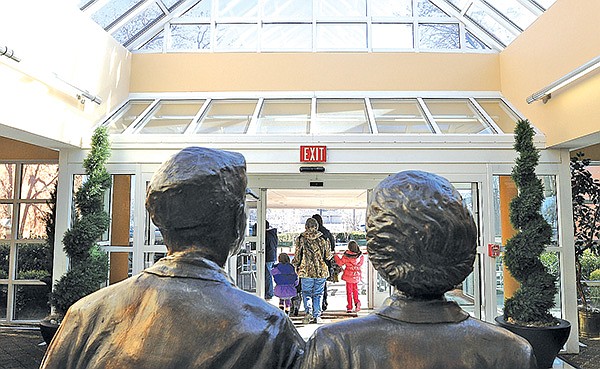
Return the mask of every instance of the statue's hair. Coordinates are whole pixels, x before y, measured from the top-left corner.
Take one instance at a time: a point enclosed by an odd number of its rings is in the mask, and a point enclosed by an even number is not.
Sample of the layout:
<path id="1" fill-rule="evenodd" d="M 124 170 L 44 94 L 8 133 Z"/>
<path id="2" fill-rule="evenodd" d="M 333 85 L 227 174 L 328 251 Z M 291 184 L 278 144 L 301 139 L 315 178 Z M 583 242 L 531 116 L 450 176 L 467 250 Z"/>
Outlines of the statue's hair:
<path id="1" fill-rule="evenodd" d="M 197 147 L 189 147 L 182 150 L 163 163 L 154 175 L 147 190 L 146 207 L 153 221 L 162 232 L 166 245 L 170 252 L 180 251 L 194 247 L 204 253 L 206 257 L 223 266 L 229 253 L 237 252 L 243 239 L 246 219 L 244 208 L 247 179 L 245 159 L 240 153 Z"/>
<path id="2" fill-rule="evenodd" d="M 370 259 L 377 271 L 391 284 L 406 295 L 417 297 L 438 297 L 464 280 L 472 271 L 476 252 L 477 240 L 477 229 L 471 214 L 462 202 L 462 198 L 456 189 L 444 178 L 430 173 L 419 171 L 405 171 L 390 176 L 384 180 L 374 189 L 367 213 L 367 248 Z"/>

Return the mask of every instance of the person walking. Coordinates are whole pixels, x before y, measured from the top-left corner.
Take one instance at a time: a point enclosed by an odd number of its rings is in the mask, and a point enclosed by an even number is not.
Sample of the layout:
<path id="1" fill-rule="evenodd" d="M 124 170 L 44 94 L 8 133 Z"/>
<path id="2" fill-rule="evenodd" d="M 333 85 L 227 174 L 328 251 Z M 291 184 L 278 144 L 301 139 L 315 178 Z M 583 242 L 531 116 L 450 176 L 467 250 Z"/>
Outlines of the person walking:
<path id="1" fill-rule="evenodd" d="M 296 287 L 298 283 L 298 276 L 293 266 L 290 262 L 289 256 L 285 253 L 281 253 L 278 258 L 278 264 L 274 265 L 272 272 L 273 278 L 275 282 L 274 295 L 279 298 L 279 305 L 280 309 L 284 310 L 287 315 L 290 315 L 291 303 L 292 298 L 296 297 L 297 293 Z"/>
<path id="2" fill-rule="evenodd" d="M 273 277 L 271 271 L 275 262 L 277 259 L 277 253 L 278 241 L 277 228 L 270 228 L 269 222 L 265 220 L 265 300 L 271 300 L 274 294 L 273 283 Z"/>
<path id="3" fill-rule="evenodd" d="M 319 324 L 322 323 L 321 316 L 321 301 L 326 279 L 329 275 L 329 270 L 325 262 L 332 259 L 332 254 L 327 240 L 322 237 L 322 233 L 318 231 L 318 223 L 316 219 L 312 218 L 307 218 L 305 225 L 305 231 L 298 236 L 295 241 L 295 256 L 292 262 L 301 280 L 303 302 L 306 315 L 303 320 L 304 325 L 311 322 Z M 309 306 L 309 299 L 311 303 Z"/>
<path id="4" fill-rule="evenodd" d="M 316 219 L 319 225 L 318 231 L 322 233 L 322 237 L 328 241 L 331 252 L 335 252 L 335 238 L 331 232 L 324 226 L 322 216 L 319 214 L 313 214 L 312 218 Z M 323 296 L 322 303 L 322 311 L 326 311 L 328 306 L 327 297 L 328 293 L 327 292 L 327 283 L 325 283 Z M 333 277 L 333 266 L 332 261 L 326 261 L 328 269 L 330 273 L 330 277 Z M 333 281 L 333 278 L 328 280 Z"/>
<path id="5" fill-rule="evenodd" d="M 348 248 L 344 253 L 342 257 L 340 257 L 336 254 L 334 254 L 335 261 L 339 266 L 343 268 L 342 280 L 346 281 L 347 309 L 347 313 L 353 312 L 353 305 L 356 312 L 360 311 L 361 305 L 358 292 L 358 283 L 362 280 L 361 272 L 361 268 L 364 261 L 364 258 L 356 241 L 352 240 L 348 244 Z"/>

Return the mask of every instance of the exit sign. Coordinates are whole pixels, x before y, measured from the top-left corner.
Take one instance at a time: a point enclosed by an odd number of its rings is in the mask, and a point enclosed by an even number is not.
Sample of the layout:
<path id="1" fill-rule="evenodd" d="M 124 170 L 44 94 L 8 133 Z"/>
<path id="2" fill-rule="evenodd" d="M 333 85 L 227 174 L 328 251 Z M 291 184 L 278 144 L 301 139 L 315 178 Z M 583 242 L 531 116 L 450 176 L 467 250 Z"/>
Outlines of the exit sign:
<path id="1" fill-rule="evenodd" d="M 327 161 L 326 146 L 300 146 L 300 162 L 322 163 Z"/>

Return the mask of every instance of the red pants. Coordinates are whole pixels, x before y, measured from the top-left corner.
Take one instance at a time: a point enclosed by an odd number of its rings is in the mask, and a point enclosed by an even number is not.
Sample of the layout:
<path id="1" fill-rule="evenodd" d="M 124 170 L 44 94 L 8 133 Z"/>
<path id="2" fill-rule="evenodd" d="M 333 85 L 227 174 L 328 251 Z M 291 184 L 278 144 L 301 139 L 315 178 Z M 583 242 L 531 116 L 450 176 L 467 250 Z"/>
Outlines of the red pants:
<path id="1" fill-rule="evenodd" d="M 358 284 L 356 283 L 352 283 L 346 282 L 347 305 L 347 310 L 352 310 L 354 305 L 360 309 L 360 305 L 358 293 Z"/>

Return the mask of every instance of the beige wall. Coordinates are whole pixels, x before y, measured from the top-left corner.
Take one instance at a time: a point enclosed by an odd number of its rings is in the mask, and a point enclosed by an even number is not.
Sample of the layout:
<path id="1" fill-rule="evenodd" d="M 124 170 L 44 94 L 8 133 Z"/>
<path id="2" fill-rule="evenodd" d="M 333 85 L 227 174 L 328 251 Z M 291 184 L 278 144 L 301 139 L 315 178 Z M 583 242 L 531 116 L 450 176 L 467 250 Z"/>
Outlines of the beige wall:
<path id="1" fill-rule="evenodd" d="M 0 138 L 0 161 L 9 160 L 54 160 L 58 161 L 59 156 L 58 151 L 52 150 L 45 148 L 1 137 Z"/>
<path id="2" fill-rule="evenodd" d="M 90 127 L 125 99 L 128 94 L 131 54 L 77 8 L 77 1 L 52 1 L 20 0 L 3 3 L 0 7 L 0 12 L 7 15 L 0 22 L 0 31 L 2 46 L 8 46 L 21 60 L 20 64 L 13 62 L 4 57 L 0 57 L 0 136 L 21 140 L 19 132 L 32 133 L 28 137 L 34 144 L 36 137 L 46 137 L 58 143 L 79 146 L 90 137 Z M 75 97 L 76 92 L 55 78 L 53 73 L 70 83 L 101 97 L 104 102 L 100 105 L 88 101 L 82 106 Z"/>
<path id="3" fill-rule="evenodd" d="M 500 68 L 502 92 L 515 106 L 521 112 L 546 134 L 548 145 L 556 145 L 591 134 L 597 134 L 600 130 L 600 71 L 553 94 L 552 98 L 546 105 L 540 101 L 527 105 L 525 98 L 600 54 L 600 1 L 558 0 L 552 7 L 506 49 L 500 55 Z M 577 147 L 579 143 L 574 143 L 570 146 Z"/>
<path id="4" fill-rule="evenodd" d="M 500 90 L 499 59 L 497 54 L 412 53 L 209 53 L 183 53 L 179 54 L 134 54 L 132 61 L 131 92 L 231 91 L 387 91 L 434 91 L 438 90 L 495 91 Z"/>

